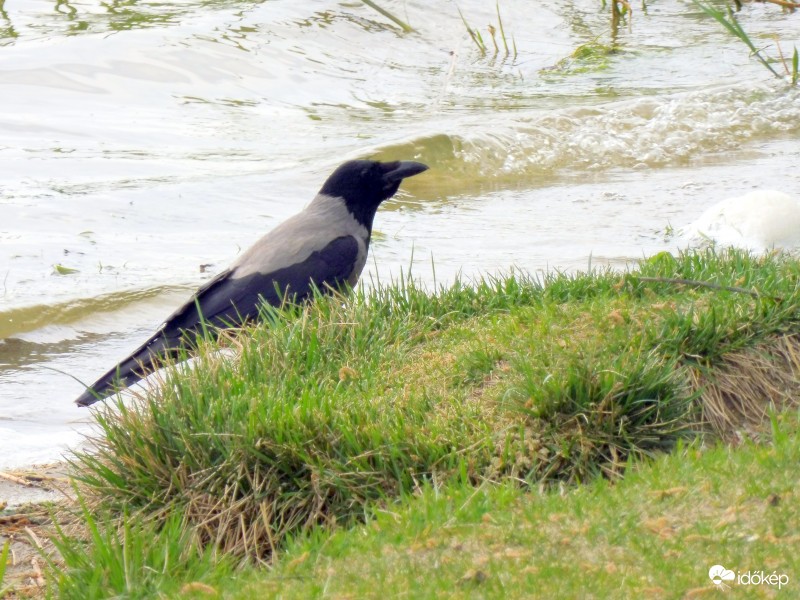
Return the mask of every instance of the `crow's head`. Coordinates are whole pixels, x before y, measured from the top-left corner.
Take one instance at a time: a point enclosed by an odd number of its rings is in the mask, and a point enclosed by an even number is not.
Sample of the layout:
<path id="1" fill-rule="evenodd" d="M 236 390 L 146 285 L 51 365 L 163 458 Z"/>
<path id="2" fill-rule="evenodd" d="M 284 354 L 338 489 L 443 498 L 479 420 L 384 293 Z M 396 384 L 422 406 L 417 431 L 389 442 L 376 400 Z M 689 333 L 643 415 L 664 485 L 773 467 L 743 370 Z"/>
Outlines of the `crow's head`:
<path id="1" fill-rule="evenodd" d="M 348 209 L 358 221 L 370 230 L 375 213 L 382 202 L 396 193 L 403 179 L 416 175 L 428 169 L 427 165 L 412 161 L 381 162 L 368 160 L 353 160 L 342 164 L 330 175 L 319 192 L 329 196 L 342 198 Z"/>

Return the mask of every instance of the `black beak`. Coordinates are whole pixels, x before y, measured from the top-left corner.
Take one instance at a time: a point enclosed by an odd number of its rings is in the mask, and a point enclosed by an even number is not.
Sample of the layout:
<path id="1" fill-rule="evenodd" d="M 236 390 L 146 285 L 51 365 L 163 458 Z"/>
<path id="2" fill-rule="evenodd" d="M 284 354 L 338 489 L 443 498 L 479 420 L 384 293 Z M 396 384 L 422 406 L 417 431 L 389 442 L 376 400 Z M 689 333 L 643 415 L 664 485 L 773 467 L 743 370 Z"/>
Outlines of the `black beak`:
<path id="1" fill-rule="evenodd" d="M 425 164 L 413 161 L 398 161 L 393 169 L 387 172 L 382 176 L 387 183 L 397 183 L 404 179 L 418 174 L 428 170 L 429 167 Z"/>

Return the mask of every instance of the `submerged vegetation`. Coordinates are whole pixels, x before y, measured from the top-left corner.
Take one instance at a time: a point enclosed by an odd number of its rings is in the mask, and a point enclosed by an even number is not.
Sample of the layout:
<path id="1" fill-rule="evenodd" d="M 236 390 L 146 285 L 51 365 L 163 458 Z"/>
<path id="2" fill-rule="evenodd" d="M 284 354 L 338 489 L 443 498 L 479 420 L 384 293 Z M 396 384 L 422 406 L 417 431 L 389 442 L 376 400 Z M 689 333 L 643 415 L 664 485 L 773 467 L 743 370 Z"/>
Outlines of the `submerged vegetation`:
<path id="1" fill-rule="evenodd" d="M 573 75 L 585 73 L 592 73 L 604 70 L 609 67 L 611 58 L 619 49 L 614 45 L 608 45 L 601 43 L 598 37 L 577 47 L 569 57 L 565 57 L 549 68 L 542 71 L 542 76 L 559 75 Z"/>
<path id="2" fill-rule="evenodd" d="M 697 440 L 769 439 L 771 412 L 793 404 L 799 393 L 800 264 L 784 254 L 760 258 L 742 252 L 710 250 L 673 256 L 663 253 L 643 262 L 636 271 L 550 276 L 541 281 L 518 273 L 428 292 L 408 279 L 357 294 L 347 302 L 325 296 L 308 306 L 266 311 L 266 324 L 227 337 L 222 345 L 236 349 L 236 358 L 219 354 L 217 344 L 205 344 L 193 369 L 170 369 L 164 385 L 129 405 L 118 404 L 97 414 L 102 431 L 91 450 L 75 453 L 71 466 L 85 504 L 81 514 L 91 533 L 82 541 L 62 532 L 59 543 L 66 565 L 53 570 L 62 593 L 96 587 L 98 595 L 123 592 L 145 572 L 175 572 L 183 582 L 199 577 L 197 565 L 225 555 L 223 571 L 230 573 L 230 556 L 254 561 L 278 559 L 293 539 L 362 522 L 401 499 L 445 487 L 499 486 L 503 489 L 544 490 L 604 479 L 616 481 L 631 464 Z M 114 560 L 136 568 L 138 574 L 103 575 Z M 153 575 L 152 590 L 164 584 Z"/>

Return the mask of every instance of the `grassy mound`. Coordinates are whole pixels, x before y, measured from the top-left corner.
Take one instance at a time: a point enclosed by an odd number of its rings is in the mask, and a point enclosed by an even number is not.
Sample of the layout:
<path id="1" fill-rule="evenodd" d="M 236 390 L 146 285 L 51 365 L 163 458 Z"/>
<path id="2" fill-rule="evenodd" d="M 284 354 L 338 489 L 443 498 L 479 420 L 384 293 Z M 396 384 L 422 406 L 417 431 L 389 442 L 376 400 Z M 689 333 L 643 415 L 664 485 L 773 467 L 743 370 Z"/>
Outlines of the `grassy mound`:
<path id="1" fill-rule="evenodd" d="M 290 536 L 320 525 L 358 521 L 376 504 L 408 494 L 428 484 L 510 481 L 523 486 L 583 482 L 601 475 L 615 479 L 632 459 L 671 449 L 681 439 L 709 433 L 732 439 L 757 435 L 768 406 L 779 406 L 797 396 L 798 323 L 800 319 L 799 264 L 785 256 L 754 257 L 741 252 L 707 252 L 673 257 L 663 253 L 643 263 L 636 272 L 549 277 L 545 282 L 514 274 L 469 285 L 458 283 L 432 294 L 407 281 L 357 295 L 349 300 L 322 297 L 309 307 L 267 312 L 268 323 L 226 338 L 223 344 L 236 347 L 236 359 L 219 355 L 217 343 L 204 346 L 194 369 L 170 372 L 166 385 L 137 403 L 100 412 L 102 431 L 92 450 L 74 455 L 73 472 L 93 508 L 114 514 L 134 514 L 156 522 L 175 518 L 201 542 L 238 556 L 266 559 Z"/>
<path id="2" fill-rule="evenodd" d="M 729 597 L 774 598 L 797 596 L 800 548 L 796 525 L 800 516 L 795 470 L 800 454 L 797 411 L 774 418 L 769 443 L 746 442 L 735 448 L 721 444 L 708 448 L 697 442 L 683 445 L 656 459 L 633 465 L 621 482 L 600 478 L 587 485 L 525 493 L 512 484 L 470 486 L 454 484 L 435 489 L 429 486 L 387 509 L 376 509 L 365 525 L 305 536 L 290 543 L 271 570 L 255 569 L 214 585 L 224 598 L 280 597 L 285 598 L 590 598 L 627 599 L 696 598 L 709 599 Z M 767 583 L 748 585 L 745 578 L 725 582 L 727 590 L 711 583 L 708 568 L 720 563 L 738 575 L 761 572 L 773 578 Z"/>

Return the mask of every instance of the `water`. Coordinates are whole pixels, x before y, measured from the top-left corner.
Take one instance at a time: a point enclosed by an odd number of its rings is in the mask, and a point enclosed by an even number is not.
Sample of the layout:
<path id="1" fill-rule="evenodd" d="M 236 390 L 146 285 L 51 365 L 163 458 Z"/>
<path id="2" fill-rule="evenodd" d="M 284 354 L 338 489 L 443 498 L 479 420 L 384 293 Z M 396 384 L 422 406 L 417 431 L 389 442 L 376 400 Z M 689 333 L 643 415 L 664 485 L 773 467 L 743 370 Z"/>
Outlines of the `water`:
<path id="1" fill-rule="evenodd" d="M 407 182 L 402 193 L 379 212 L 368 274 L 386 280 L 412 264 L 417 277 L 431 283 L 433 258 L 438 282 L 519 268 L 531 271 L 623 265 L 676 244 L 665 232 L 689 224 L 714 202 L 764 187 L 800 196 L 800 106 L 796 92 L 770 76 L 737 41 L 686 3 L 651 0 L 645 13 L 636 6 L 631 27 L 618 30 L 617 52 L 570 59 L 577 47 L 594 41 L 610 45 L 609 19 L 596 0 L 530 2 L 505 0 L 501 4 L 506 33 L 514 36 L 518 56 L 481 55 L 470 40 L 453 2 L 381 2 L 417 29 L 406 35 L 362 3 L 321 0 L 134 2 L 10 0 L 0 6 L 0 144 L 0 468 L 55 459 L 89 427 L 90 414 L 71 405 L 82 388 L 74 378 L 89 382 L 139 344 L 195 287 L 221 269 L 254 240 L 308 203 L 328 173 L 344 159 L 363 157 L 417 159 L 431 165 L 431 172 Z M 800 14 L 783 14 L 774 6 L 748 5 L 739 20 L 760 46 L 773 44 L 767 34 L 777 33 L 786 54 L 798 40 Z M 487 23 L 498 23 L 492 2 L 461 0 L 457 6 L 488 42 Z"/>

